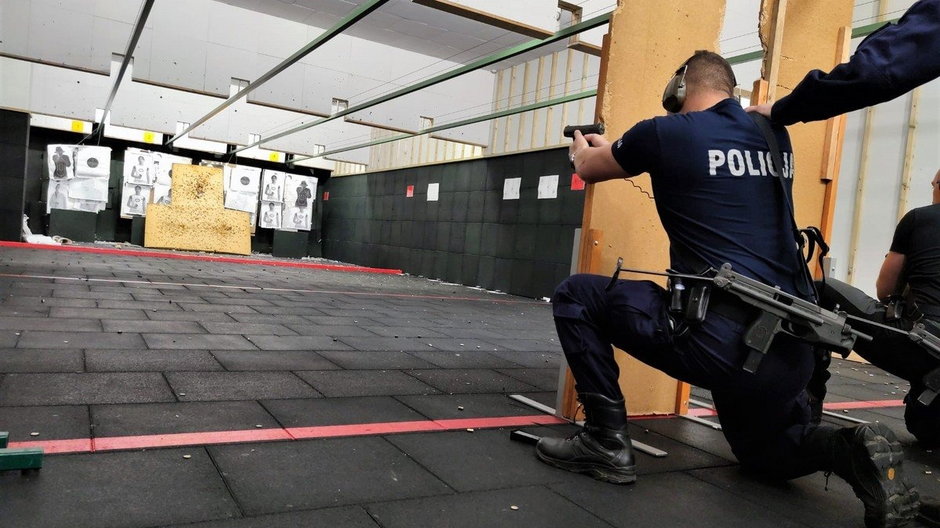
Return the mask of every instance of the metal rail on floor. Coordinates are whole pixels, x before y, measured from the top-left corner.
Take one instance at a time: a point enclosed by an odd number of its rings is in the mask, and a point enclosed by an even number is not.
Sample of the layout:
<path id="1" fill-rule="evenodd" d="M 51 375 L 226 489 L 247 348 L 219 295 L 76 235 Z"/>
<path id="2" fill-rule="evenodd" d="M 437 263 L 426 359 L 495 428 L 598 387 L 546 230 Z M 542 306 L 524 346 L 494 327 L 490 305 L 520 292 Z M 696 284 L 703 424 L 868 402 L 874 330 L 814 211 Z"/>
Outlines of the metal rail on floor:
<path id="1" fill-rule="evenodd" d="M 510 394 L 509 398 L 550 415 L 558 416 L 555 409 L 524 396 L 517 394 Z M 641 442 L 631 439 L 631 442 L 634 449 L 652 456 L 660 458 L 667 456 L 667 452 Z M 573 422 L 582 426 L 583 422 Z"/>
<path id="2" fill-rule="evenodd" d="M 0 432 L 0 471 L 7 471 L 20 470 L 23 472 L 32 471 L 41 469 L 43 461 L 43 449 L 34 447 L 26 448 L 8 448 L 8 443 L 9 433 L 5 432 Z"/>
<path id="3" fill-rule="evenodd" d="M 707 426 L 715 430 L 722 430 L 722 426 L 718 423 L 713 422 L 696 416 L 679 414 L 678 417 Z M 706 402 L 689 398 L 689 404 L 708 409 L 715 410 L 714 406 Z"/>
<path id="4" fill-rule="evenodd" d="M 822 414 L 833 418 L 854 423 L 861 424 L 871 423 L 869 421 L 839 413 L 823 410 Z M 712 428 L 716 430 L 721 430 L 721 425 L 716 423 L 699 417 L 688 415 L 679 415 L 680 417 Z M 714 406 L 706 402 L 689 398 L 689 403 L 703 408 L 714 410 Z"/>
<path id="5" fill-rule="evenodd" d="M 858 418 L 853 417 L 847 415 L 824 410 L 822 413 L 823 415 L 842 420 L 854 423 L 862 424 L 866 424 L 871 422 Z"/>

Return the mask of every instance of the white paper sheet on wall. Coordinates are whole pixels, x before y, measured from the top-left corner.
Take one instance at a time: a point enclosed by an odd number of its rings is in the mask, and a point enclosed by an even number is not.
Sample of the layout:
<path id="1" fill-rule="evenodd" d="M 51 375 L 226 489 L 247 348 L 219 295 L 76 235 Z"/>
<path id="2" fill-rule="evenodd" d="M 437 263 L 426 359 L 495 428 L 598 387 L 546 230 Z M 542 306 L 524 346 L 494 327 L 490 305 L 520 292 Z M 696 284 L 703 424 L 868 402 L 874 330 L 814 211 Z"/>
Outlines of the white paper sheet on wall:
<path id="1" fill-rule="evenodd" d="M 520 198 L 521 177 L 515 178 L 508 178 L 504 180 L 503 199 L 506 200 L 516 200 Z"/>
<path id="2" fill-rule="evenodd" d="M 229 186 L 229 190 L 248 193 L 257 194 L 259 187 L 261 178 L 262 170 L 258 168 L 245 166 L 234 166 L 231 171 Z"/>
<path id="3" fill-rule="evenodd" d="M 312 207 L 301 208 L 293 206 L 289 206 L 285 205 L 281 228 L 283 229 L 309 231 L 311 226 L 312 214 Z"/>
<path id="4" fill-rule="evenodd" d="M 225 208 L 237 210 L 252 213 L 256 211 L 258 203 L 257 196 L 253 193 L 245 193 L 233 191 L 228 191 L 225 196 Z"/>
<path id="5" fill-rule="evenodd" d="M 106 201 L 100 201 L 77 199 L 69 199 L 69 210 L 82 211 L 96 213 L 106 209 Z"/>
<path id="6" fill-rule="evenodd" d="M 156 184 L 167 186 L 171 186 L 172 164 L 191 164 L 193 159 L 162 153 L 152 153 L 152 166 L 154 179 Z"/>
<path id="7" fill-rule="evenodd" d="M 268 202 L 262 201 L 260 209 L 260 219 L 259 226 L 263 228 L 280 229 L 281 225 L 281 204 L 276 202 Z"/>
<path id="8" fill-rule="evenodd" d="M 427 190 L 427 201 L 431 202 L 435 202 L 439 200 L 439 183 L 429 183 Z"/>
<path id="9" fill-rule="evenodd" d="M 75 147 L 72 145 L 47 145 L 47 154 L 49 173 L 49 179 L 58 181 L 62 180 L 71 179 L 74 175 L 74 165 L 73 160 Z"/>
<path id="10" fill-rule="evenodd" d="M 283 202 L 284 198 L 284 189 L 285 177 L 284 173 L 279 171 L 265 170 L 262 177 L 261 199 L 265 201 L 276 202 Z"/>
<path id="11" fill-rule="evenodd" d="M 164 205 L 170 205 L 172 201 L 171 185 L 165 185 L 158 183 L 154 185 L 153 190 L 152 203 Z"/>
<path id="12" fill-rule="evenodd" d="M 547 175 L 540 177 L 538 188 L 538 199 L 552 199 L 557 198 L 558 190 L 558 183 L 559 175 Z"/>
<path id="13" fill-rule="evenodd" d="M 151 153 L 137 149 L 129 149 L 125 151 L 123 176 L 125 185 L 129 184 L 140 185 L 152 185 L 154 181 L 153 166 Z"/>
<path id="14" fill-rule="evenodd" d="M 109 182 L 107 178 L 93 177 L 82 177 L 78 176 L 69 181 L 68 193 L 68 197 L 72 199 L 83 200 L 90 200 L 98 202 L 102 201 L 106 202 L 108 198 L 108 186 Z"/>
<path id="15" fill-rule="evenodd" d="M 47 197 L 47 209 L 46 213 L 50 214 L 52 209 L 69 209 L 68 195 L 69 189 L 69 180 L 61 179 L 63 180 L 54 180 L 49 182 Z"/>
<path id="16" fill-rule="evenodd" d="M 107 178 L 110 174 L 111 149 L 109 147 L 91 146 L 77 146 L 74 158 L 75 163 L 74 170 L 76 176 L 98 177 Z"/>
<path id="17" fill-rule="evenodd" d="M 146 208 L 150 194 L 150 187 L 125 183 L 122 194 L 121 203 L 121 213 L 122 217 L 139 216 L 146 216 Z"/>

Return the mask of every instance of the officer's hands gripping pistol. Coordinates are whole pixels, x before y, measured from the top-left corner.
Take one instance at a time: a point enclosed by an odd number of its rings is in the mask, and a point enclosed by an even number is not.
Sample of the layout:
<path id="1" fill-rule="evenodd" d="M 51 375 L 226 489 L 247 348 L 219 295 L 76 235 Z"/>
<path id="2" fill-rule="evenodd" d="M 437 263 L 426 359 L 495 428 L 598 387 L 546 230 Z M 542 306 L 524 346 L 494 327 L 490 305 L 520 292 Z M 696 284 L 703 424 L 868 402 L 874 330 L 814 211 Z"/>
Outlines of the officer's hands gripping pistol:
<path id="1" fill-rule="evenodd" d="M 572 125 L 566 126 L 563 130 L 563 136 L 569 138 L 573 138 L 576 130 L 581 132 L 583 135 L 594 134 L 603 135 L 605 132 L 605 125 L 602 123 L 595 123 L 597 124 L 581 125 Z"/>

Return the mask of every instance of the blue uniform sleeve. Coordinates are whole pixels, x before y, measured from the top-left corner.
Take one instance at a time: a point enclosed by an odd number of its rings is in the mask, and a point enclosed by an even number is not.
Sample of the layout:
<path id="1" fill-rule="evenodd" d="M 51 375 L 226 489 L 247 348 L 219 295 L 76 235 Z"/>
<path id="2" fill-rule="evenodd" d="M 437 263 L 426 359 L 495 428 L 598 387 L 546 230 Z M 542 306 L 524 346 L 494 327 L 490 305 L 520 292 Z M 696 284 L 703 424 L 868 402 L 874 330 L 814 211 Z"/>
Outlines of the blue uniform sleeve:
<path id="1" fill-rule="evenodd" d="M 771 114 L 773 121 L 782 125 L 821 120 L 893 99 L 927 82 L 940 76 L 940 0 L 920 0 L 909 8 L 896 25 L 888 25 L 868 36 L 859 46 L 849 62 L 838 65 L 828 74 L 818 70 L 810 71 L 790 94 L 780 99 L 773 105 Z"/>
<path id="2" fill-rule="evenodd" d="M 627 173 L 633 176 L 656 170 L 660 159 L 660 148 L 655 121 L 652 119 L 639 122 L 630 129 L 617 141 L 612 144 L 612 153 L 614 158 Z"/>

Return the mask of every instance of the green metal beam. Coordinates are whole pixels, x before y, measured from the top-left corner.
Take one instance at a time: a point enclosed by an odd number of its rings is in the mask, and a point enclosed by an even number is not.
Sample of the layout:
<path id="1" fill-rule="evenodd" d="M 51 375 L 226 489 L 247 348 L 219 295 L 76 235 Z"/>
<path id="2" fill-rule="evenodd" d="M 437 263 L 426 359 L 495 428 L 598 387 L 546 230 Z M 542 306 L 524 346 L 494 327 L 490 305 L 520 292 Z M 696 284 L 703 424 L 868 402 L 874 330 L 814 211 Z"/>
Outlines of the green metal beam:
<path id="1" fill-rule="evenodd" d="M 387 2 L 389 0 L 370 0 L 352 11 L 333 26 L 270 70 L 233 95 L 202 117 L 198 119 L 166 142 L 167 146 L 171 144 L 242 98 L 247 96 L 250 92 L 260 87 L 272 78 L 297 62 L 301 59 Z"/>
<path id="2" fill-rule="evenodd" d="M 855 28 L 853 28 L 852 33 L 852 38 L 856 38 L 868 36 L 875 31 L 888 24 L 892 24 L 896 23 L 900 19 L 896 18 L 885 22 L 878 22 Z"/>
<path id="3" fill-rule="evenodd" d="M 564 39 L 607 23 L 610 17 L 610 12 L 574 25 L 557 32 L 550 36 L 543 39 L 534 39 L 506 49 L 465 65 L 461 66 L 437 76 L 400 89 L 390 93 L 351 107 L 327 117 L 289 129 L 232 151 L 233 154 L 327 122 L 380 104 L 454 78 L 466 73 L 470 72 Z"/>
<path id="4" fill-rule="evenodd" d="M 857 27 L 852 29 L 852 38 L 858 38 L 867 36 L 889 23 L 896 23 L 899 19 L 893 19 L 886 22 L 880 22 Z M 750 52 L 726 58 L 731 65 L 744 63 L 763 58 L 764 52 L 760 50 L 758 51 Z"/>
<path id="5" fill-rule="evenodd" d="M 762 50 L 729 57 L 725 59 L 732 65 L 744 63 L 763 58 L 764 53 Z"/>
<path id="6" fill-rule="evenodd" d="M 478 117 L 432 127 L 413 133 L 407 133 L 340 148 L 325 151 L 315 155 L 292 159 L 293 163 L 358 149 L 401 140 L 432 133 L 439 131 L 473 124 L 546 107 L 595 96 L 597 91 L 595 89 L 576 94 L 510 109 Z M 731 65 L 746 63 L 763 58 L 764 52 L 759 50 L 725 58 Z M 881 22 L 858 27 L 853 29 L 852 38 L 865 37 L 888 23 L 896 23 L 898 19 L 893 19 L 887 22 Z M 341 116 L 337 115 L 303 126 L 298 131 Z M 349 109 L 345 112 L 357 111 L 362 108 Z M 267 140 L 275 139 L 283 136 L 273 136 Z M 292 132 L 287 130 L 284 135 Z"/>
<path id="7" fill-rule="evenodd" d="M 597 94 L 597 90 L 593 89 L 582 92 L 500 111 L 485 115 L 430 127 L 414 133 L 406 133 L 351 146 L 334 149 L 314 155 L 293 159 L 292 163 L 348 151 L 406 139 L 417 136 L 491 120 L 503 117 L 592 97 Z"/>

